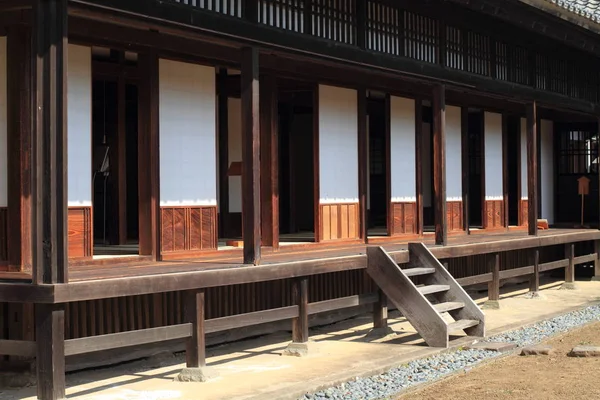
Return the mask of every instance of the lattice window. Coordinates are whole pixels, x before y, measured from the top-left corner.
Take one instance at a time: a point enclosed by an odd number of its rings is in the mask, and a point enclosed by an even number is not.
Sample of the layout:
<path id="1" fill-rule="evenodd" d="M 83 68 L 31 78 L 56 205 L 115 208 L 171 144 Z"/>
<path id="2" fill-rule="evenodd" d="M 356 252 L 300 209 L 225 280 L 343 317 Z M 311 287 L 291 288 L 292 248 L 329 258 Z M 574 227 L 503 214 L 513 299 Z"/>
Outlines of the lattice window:
<path id="1" fill-rule="evenodd" d="M 568 174 L 586 174 L 598 172 L 598 133 L 588 130 L 568 130 L 559 134 L 559 174 L 563 175 Z"/>
<path id="2" fill-rule="evenodd" d="M 463 34 L 461 30 L 457 28 L 450 26 L 446 26 L 446 44 L 447 48 L 446 53 L 446 67 L 462 70 L 464 69 L 464 57 Z"/>
<path id="3" fill-rule="evenodd" d="M 404 15 L 405 47 L 405 55 L 411 58 L 431 63 L 436 63 L 439 43 L 439 31 L 437 21 L 431 18 L 406 11 Z"/>
<path id="4" fill-rule="evenodd" d="M 304 22 L 305 12 L 304 8 L 305 0 L 261 0 L 259 3 L 259 23 L 297 32 L 305 32 Z"/>
<path id="5" fill-rule="evenodd" d="M 312 34 L 319 37 L 336 41 L 348 44 L 356 44 L 356 20 L 354 11 L 355 9 L 355 0 L 312 0 Z"/>
<path id="6" fill-rule="evenodd" d="M 466 71 L 477 74 L 484 75 L 489 75 L 490 55 L 490 42 L 489 37 L 481 34 L 470 31 L 468 31 L 466 35 L 467 43 L 467 60 Z"/>
<path id="7" fill-rule="evenodd" d="M 367 4 L 367 35 L 366 42 L 367 49 L 394 55 L 404 55 L 403 43 L 401 37 L 402 33 L 403 11 L 397 8 L 381 3 L 370 0 Z"/>
<path id="8" fill-rule="evenodd" d="M 235 17 L 242 17 L 242 5 L 244 0 L 169 0 L 169 1 L 185 5 L 219 13 Z"/>

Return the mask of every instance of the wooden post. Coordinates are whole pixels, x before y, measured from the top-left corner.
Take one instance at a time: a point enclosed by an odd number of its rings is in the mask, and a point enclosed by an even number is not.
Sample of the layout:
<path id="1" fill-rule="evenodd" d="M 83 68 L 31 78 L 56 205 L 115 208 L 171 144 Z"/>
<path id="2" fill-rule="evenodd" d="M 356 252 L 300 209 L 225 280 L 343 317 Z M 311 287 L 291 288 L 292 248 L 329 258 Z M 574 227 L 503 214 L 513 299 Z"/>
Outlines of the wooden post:
<path id="1" fill-rule="evenodd" d="M 141 69 L 142 81 L 139 92 L 139 106 L 138 165 L 139 171 L 148 171 L 139 175 L 138 189 L 139 193 L 139 255 L 152 255 L 153 260 L 160 260 L 161 245 L 160 240 L 161 234 L 159 195 L 160 191 L 159 132 L 159 62 L 157 54 L 140 53 L 138 63 Z"/>
<path id="2" fill-rule="evenodd" d="M 205 294 L 203 290 L 192 290 L 186 292 L 186 321 L 192 324 L 192 336 L 186 340 L 186 364 L 187 368 L 200 368 L 206 366 L 205 339 Z"/>
<path id="3" fill-rule="evenodd" d="M 292 282 L 292 295 L 293 303 L 299 306 L 299 316 L 293 319 L 292 328 L 292 341 L 295 343 L 304 343 L 308 342 L 309 335 L 308 328 L 308 278 L 298 278 Z"/>
<path id="4" fill-rule="evenodd" d="M 261 189 L 262 225 L 261 229 L 262 237 L 262 245 L 271 247 L 274 249 L 279 249 L 279 197 L 278 152 L 279 148 L 278 141 L 278 105 L 277 82 L 275 77 L 271 76 L 265 76 L 261 78 L 262 80 L 262 93 L 260 98 L 261 104 L 260 108 L 261 112 L 260 126 L 261 136 L 260 144 L 261 148 L 261 154 L 260 158 L 262 175 L 260 181 Z"/>
<path id="5" fill-rule="evenodd" d="M 500 291 L 500 253 L 495 254 L 489 255 L 487 256 L 489 268 L 492 274 L 492 281 L 488 283 L 488 300 L 485 304 L 484 307 L 488 309 L 499 309 Z"/>
<path id="6" fill-rule="evenodd" d="M 380 288 L 377 292 L 379 297 L 377 302 L 373 306 L 373 324 L 375 329 L 388 330 L 388 314 L 387 297 Z"/>
<path id="7" fill-rule="evenodd" d="M 228 99 L 227 84 L 228 76 L 226 68 L 220 68 L 217 79 L 218 105 L 218 140 L 219 162 L 219 201 L 220 223 L 220 231 L 222 236 L 228 237 L 229 221 L 229 181 L 228 170 L 229 166 L 228 127 Z"/>
<path id="8" fill-rule="evenodd" d="M 261 258 L 261 237 L 260 176 L 260 155 L 259 92 L 259 53 L 257 48 L 245 47 L 242 51 L 241 83 L 242 145 L 242 226 L 244 249 L 244 264 L 250 264 L 259 265 Z"/>
<path id="9" fill-rule="evenodd" d="M 117 83 L 118 87 L 117 92 L 118 96 L 117 103 L 118 110 L 117 125 L 117 136 L 115 142 L 116 146 L 115 169 L 116 173 L 114 177 L 116 181 L 117 193 L 115 197 L 117 216 L 116 243 L 122 245 L 127 243 L 127 203 L 126 162 L 127 158 L 126 151 L 126 139 L 127 135 L 126 126 L 126 84 L 124 76 L 120 75 Z M 125 53 L 121 53 L 123 58 Z"/>
<path id="10" fill-rule="evenodd" d="M 433 152 L 434 162 L 433 170 L 434 176 L 434 203 L 435 225 L 435 243 L 438 245 L 447 245 L 447 239 L 446 192 L 446 175 L 445 166 L 446 162 L 445 149 L 445 89 L 444 85 L 437 85 L 433 91 L 433 140 L 434 148 Z"/>
<path id="11" fill-rule="evenodd" d="M 67 252 L 67 107 L 66 76 L 67 52 L 67 0 L 39 0 L 34 3 L 33 36 L 33 50 L 35 57 L 33 82 L 35 110 L 32 114 L 32 223 L 32 252 L 33 282 L 39 284 L 45 283 L 50 284 L 67 282 L 68 257 Z"/>
<path id="12" fill-rule="evenodd" d="M 597 165 L 598 185 L 598 189 L 599 187 L 598 194 L 599 198 L 598 199 L 599 203 L 597 204 L 600 204 L 600 155 L 597 161 Z M 597 121 L 597 137 L 600 138 L 600 116 Z M 599 214 L 598 228 L 600 231 L 600 212 Z M 555 209 L 558 204 L 558 203 L 555 199 Z M 555 210 L 555 216 L 556 214 L 556 208 Z M 598 272 L 598 269 L 596 269 L 596 272 Z M 595 276 L 599 276 L 597 273 Z"/>
<path id="13" fill-rule="evenodd" d="M 537 106 L 535 101 L 527 105 L 527 157 L 528 161 L 527 166 L 528 192 L 528 235 L 538 236 L 537 222 L 538 210 L 538 191 L 537 166 L 538 162 L 537 149 Z"/>
<path id="14" fill-rule="evenodd" d="M 31 250 L 31 159 L 32 155 L 31 128 L 31 99 L 32 95 L 31 78 L 31 31 L 29 27 L 19 26 L 10 27 L 7 39 L 7 75 L 7 94 L 8 98 L 7 111 L 7 129 L 10 133 L 7 138 L 8 194 L 7 192 L 8 208 L 7 223 L 8 229 L 11 234 L 7 236 L 7 244 L 9 267 L 11 271 L 32 272 Z"/>
<path id="15" fill-rule="evenodd" d="M 566 243 L 565 246 L 565 256 L 569 261 L 568 265 L 565 269 L 565 282 L 562 287 L 565 289 L 575 289 L 575 271 L 574 256 L 575 258 L 574 243 Z"/>
<path id="16" fill-rule="evenodd" d="M 594 251 L 596 255 L 596 257 L 594 261 L 594 275 L 593 280 L 597 280 L 600 279 L 600 240 L 595 240 L 594 243 Z"/>
<path id="17" fill-rule="evenodd" d="M 36 316 L 36 338 L 37 348 L 36 352 L 37 372 L 37 397 L 41 400 L 52 400 L 65 399 L 65 352 L 64 331 L 65 327 L 64 314 L 64 305 L 60 304 L 37 304 L 35 312 Z"/>
<path id="18" fill-rule="evenodd" d="M 534 295 L 536 295 L 539 291 L 540 282 L 539 281 L 539 249 L 535 248 L 533 255 L 533 260 L 534 272 L 532 276 L 531 275 L 530 288 L 530 292 Z"/>
<path id="19" fill-rule="evenodd" d="M 423 173 L 422 167 L 423 127 L 423 105 L 422 107 L 423 100 L 420 98 L 415 98 L 415 160 L 416 166 L 415 170 L 416 174 L 416 233 L 420 236 L 422 236 L 424 227 L 423 218 Z M 388 196 L 388 201 L 391 201 L 391 192 Z"/>
<path id="20" fill-rule="evenodd" d="M 509 117 L 505 112 L 502 115 L 502 185 L 503 189 L 502 220 L 503 227 L 507 230 L 509 229 L 509 169 L 508 164 L 510 153 L 508 146 L 508 125 Z M 494 68 L 495 70 L 495 63 Z"/>
<path id="21" fill-rule="evenodd" d="M 468 107 L 461 107 L 461 169 L 462 177 L 461 175 L 462 193 L 462 220 L 463 228 L 467 234 L 470 234 L 469 205 L 469 146 L 468 123 L 469 118 Z"/>
<path id="22" fill-rule="evenodd" d="M 367 94 L 365 88 L 361 88 L 357 91 L 358 99 L 358 108 L 357 112 L 358 128 L 358 170 L 359 206 L 359 236 L 366 244 L 368 241 L 367 203 L 368 190 L 367 189 L 367 177 L 369 168 L 368 163 L 368 152 L 367 109 Z M 390 202 L 388 197 L 387 202 Z"/>

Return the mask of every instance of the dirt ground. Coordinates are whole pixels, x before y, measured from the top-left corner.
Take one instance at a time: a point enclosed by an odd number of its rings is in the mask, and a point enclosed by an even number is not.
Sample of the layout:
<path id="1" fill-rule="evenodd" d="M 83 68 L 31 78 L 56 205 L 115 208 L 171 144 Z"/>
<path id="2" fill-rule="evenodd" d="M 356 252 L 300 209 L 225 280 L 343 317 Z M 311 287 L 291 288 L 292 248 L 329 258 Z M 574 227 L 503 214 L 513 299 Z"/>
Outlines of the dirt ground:
<path id="1" fill-rule="evenodd" d="M 551 356 L 512 356 L 492 362 L 484 366 L 447 379 L 414 392 L 410 392 L 397 399 L 423 400 L 456 399 L 472 400 L 491 399 L 509 399 L 513 400 L 524 399 L 564 400 L 575 399 L 600 399 L 600 385 L 598 378 L 600 371 L 600 358 L 575 358 L 567 357 L 567 353 L 576 345 L 600 345 L 600 323 L 595 323 L 546 342 L 554 347 L 556 354 Z"/>

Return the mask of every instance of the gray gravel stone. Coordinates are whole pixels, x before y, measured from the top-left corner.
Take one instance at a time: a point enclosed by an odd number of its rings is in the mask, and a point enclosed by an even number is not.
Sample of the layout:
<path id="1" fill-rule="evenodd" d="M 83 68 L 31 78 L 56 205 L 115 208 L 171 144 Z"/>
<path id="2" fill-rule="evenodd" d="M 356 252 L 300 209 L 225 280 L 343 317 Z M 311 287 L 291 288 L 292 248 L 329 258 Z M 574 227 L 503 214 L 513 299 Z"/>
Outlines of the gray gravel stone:
<path id="1" fill-rule="evenodd" d="M 454 352 L 439 354 L 431 357 L 413 361 L 400 367 L 391 369 L 385 373 L 365 378 L 358 378 L 335 387 L 315 393 L 306 394 L 302 399 L 307 400 L 322 400 L 329 399 L 352 400 L 364 400 L 385 399 L 396 395 L 403 390 L 417 384 L 435 381 L 449 374 L 468 370 L 485 360 L 500 356 L 500 352 L 481 349 L 461 349 Z M 511 331 L 485 339 L 481 343 L 501 342 L 514 344 L 519 347 L 530 346 L 557 334 L 591 322 L 600 320 L 600 306 L 593 306 L 566 314 L 526 327 Z"/>

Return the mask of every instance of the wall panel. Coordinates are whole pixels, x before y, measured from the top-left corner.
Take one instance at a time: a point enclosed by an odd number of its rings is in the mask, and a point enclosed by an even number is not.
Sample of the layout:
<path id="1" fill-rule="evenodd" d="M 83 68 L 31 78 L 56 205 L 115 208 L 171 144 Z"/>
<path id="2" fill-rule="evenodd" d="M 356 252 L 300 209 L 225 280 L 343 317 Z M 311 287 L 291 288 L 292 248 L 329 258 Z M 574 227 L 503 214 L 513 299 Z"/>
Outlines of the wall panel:
<path id="1" fill-rule="evenodd" d="M 359 207 L 357 203 L 351 203 L 347 204 L 320 204 L 321 231 L 322 230 L 321 240 L 325 241 L 343 239 L 356 239 L 359 237 L 358 212 Z"/>
<path id="2" fill-rule="evenodd" d="M 415 133 L 415 100 L 391 96 L 390 101 L 390 127 L 391 199 L 392 203 L 399 202 L 416 202 L 416 186 Z"/>
<path id="3" fill-rule="evenodd" d="M 397 202 L 393 202 L 390 207 L 391 219 L 390 235 L 394 236 L 398 235 L 415 234 L 417 233 L 416 220 L 417 211 L 415 202 L 407 202 L 401 203 Z"/>
<path id="4" fill-rule="evenodd" d="M 93 247 L 92 226 L 92 207 L 69 207 L 68 212 L 68 254 L 69 258 L 87 258 L 92 256 Z"/>
<path id="5" fill-rule="evenodd" d="M 212 250 L 217 249 L 217 234 L 216 230 L 217 224 L 217 208 L 208 206 L 206 207 L 195 207 L 161 207 L 161 228 L 162 232 L 161 243 L 162 247 L 161 252 L 164 256 L 168 256 L 168 253 L 189 251 Z"/>
<path id="6" fill-rule="evenodd" d="M 0 207 L 7 207 L 7 179 L 8 178 L 7 171 L 7 42 L 6 37 L 0 37 Z"/>
<path id="7" fill-rule="evenodd" d="M 446 109 L 446 185 L 447 201 L 462 201 L 462 165 L 461 126 L 461 107 L 447 106 Z"/>
<path id="8" fill-rule="evenodd" d="M 485 176 L 485 193 L 484 216 L 483 226 L 487 229 L 503 228 L 504 215 L 503 204 L 502 141 L 502 115 L 498 113 L 485 112 L 484 117 L 484 154 Z"/>

